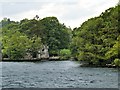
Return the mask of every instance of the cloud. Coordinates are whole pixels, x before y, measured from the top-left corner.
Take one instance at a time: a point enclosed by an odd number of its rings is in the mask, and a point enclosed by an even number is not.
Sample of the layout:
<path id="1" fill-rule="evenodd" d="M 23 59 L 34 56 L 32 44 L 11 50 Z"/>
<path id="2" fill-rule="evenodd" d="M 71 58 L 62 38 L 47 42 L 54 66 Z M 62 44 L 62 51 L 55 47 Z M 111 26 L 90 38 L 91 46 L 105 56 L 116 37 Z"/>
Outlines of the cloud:
<path id="1" fill-rule="evenodd" d="M 71 0 L 33 0 L 35 1 L 31 0 L 0 0 L 0 2 L 10 2 L 8 3 L 15 2 L 57 2 L 55 3 L 60 2 L 60 3 L 63 2 L 75 2 L 79 0 L 73 0 L 75 1 Z"/>
<path id="2" fill-rule="evenodd" d="M 90 18 L 92 17 L 99 16 L 102 12 L 110 7 L 112 7 L 116 5 L 118 1 L 119 0 L 53 0 L 55 1 L 47 0 L 34 0 L 34 2 L 33 2 L 26 0 L 26 2 L 23 2 L 21 1 L 23 0 L 19 0 L 16 2 L 15 2 L 16 0 L 9 0 L 7 3 L 5 0 L 1 0 L 3 1 L 2 11 L 3 11 L 2 15 L 0 14 L 1 15 L 0 18 L 1 20 L 1 17 L 7 17 L 11 19 L 12 20 L 16 20 L 18 21 L 25 18 L 31 19 L 32 18 L 36 15 L 40 15 L 39 16 L 41 19 L 45 17 L 52 16 L 56 16 L 59 20 L 61 23 L 65 23 L 65 25 L 72 27 L 70 28 L 78 27 L 85 21 Z M 13 1 L 13 2 L 9 2 L 9 1 Z M 20 1 L 22 2 L 17 3 Z"/>
<path id="3" fill-rule="evenodd" d="M 24 18 L 29 18 L 30 19 L 34 17 L 35 15 L 39 15 L 41 19 L 42 18 L 49 16 L 53 16 L 60 17 L 62 16 L 64 12 L 64 8 L 61 7 L 63 6 L 54 3 L 50 3 L 48 4 L 47 4 L 40 6 L 40 8 L 36 10 L 37 9 L 33 9 L 26 11 L 22 11 L 22 12 L 9 15 L 5 14 L 5 16 L 9 17 L 14 20 L 20 20 Z M 59 9 L 59 13 L 58 11 Z"/>

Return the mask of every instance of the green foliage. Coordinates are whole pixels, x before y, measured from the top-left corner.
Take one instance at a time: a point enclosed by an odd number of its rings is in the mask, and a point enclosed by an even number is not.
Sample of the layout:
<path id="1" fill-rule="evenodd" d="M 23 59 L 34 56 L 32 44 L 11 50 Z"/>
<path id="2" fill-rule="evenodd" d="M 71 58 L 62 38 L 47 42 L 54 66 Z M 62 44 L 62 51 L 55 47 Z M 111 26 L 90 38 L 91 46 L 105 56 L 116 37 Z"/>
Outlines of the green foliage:
<path id="1" fill-rule="evenodd" d="M 11 31 L 13 30 L 9 31 L 6 33 L 7 34 L 3 36 L 2 43 L 3 44 L 2 51 L 3 57 L 6 56 L 10 58 L 11 59 L 16 59 L 23 58 L 24 54 L 25 56 L 26 50 L 30 48 L 30 42 L 26 35 L 23 34 L 17 31 L 13 32 Z"/>
<path id="2" fill-rule="evenodd" d="M 60 53 L 59 54 L 61 59 L 67 59 L 71 57 L 71 51 L 68 49 L 64 49 L 60 50 Z"/>
<path id="3" fill-rule="evenodd" d="M 20 24 L 19 28 L 20 26 L 20 32 L 24 33 L 31 38 L 35 35 L 41 38 L 41 41 L 42 43 L 47 45 L 48 47 L 49 45 L 49 52 L 51 56 L 54 55 L 58 55 L 60 49 L 67 48 L 69 48 L 69 46 L 71 39 L 71 29 L 66 27 L 64 24 L 59 23 L 58 19 L 55 17 L 45 17 L 47 18 L 39 19 L 30 19 L 32 20 L 25 19 L 21 20 Z"/>
<path id="4" fill-rule="evenodd" d="M 29 36 L 22 32 L 20 32 L 20 30 L 19 23 L 15 22 L 9 20 L 9 22 L 10 23 L 6 24 L 2 27 L 2 54 L 3 58 L 8 58 L 13 60 L 14 59 L 18 59 L 25 58 L 23 57 L 27 54 L 25 53 L 29 53 L 33 54 L 35 52 L 37 53 L 38 51 L 42 46 L 41 38 L 36 36 L 35 35 L 30 38 L 29 37 Z M 6 22 L 7 23 L 7 19 Z"/>
<path id="5" fill-rule="evenodd" d="M 41 41 L 41 38 L 36 36 L 35 36 L 30 39 L 30 43 L 31 47 L 29 48 L 28 52 L 31 53 L 34 58 L 36 58 L 36 56 L 38 52 L 42 47 L 43 45 Z"/>
<path id="6" fill-rule="evenodd" d="M 41 49 L 43 45 L 47 45 L 49 48 L 49 52 L 51 56 L 59 55 L 59 51 L 62 49 L 67 48 L 69 48 L 70 40 L 71 42 L 71 29 L 66 27 L 64 24 L 59 23 L 58 19 L 55 17 L 45 17 L 47 18 L 39 19 L 37 16 L 36 18 L 28 20 L 29 19 L 24 19 L 19 22 L 10 21 L 10 19 L 5 18 L 0 22 L 2 30 L 2 35 L 3 35 L 0 39 L 2 39 L 2 48 L 3 58 L 7 57 L 11 59 L 17 59 L 22 58 L 24 57 L 26 53 L 31 53 L 32 56 L 35 57 L 40 49 Z"/>
<path id="7" fill-rule="evenodd" d="M 117 41 L 116 44 L 114 44 L 112 48 L 105 54 L 106 58 L 117 57 L 118 55 L 118 48 L 119 50 L 118 45 L 120 45 Z"/>
<path id="8" fill-rule="evenodd" d="M 115 58 L 118 58 L 119 50 L 118 46 L 120 46 L 119 42 L 120 40 L 117 39 L 119 39 L 118 22 L 118 10 L 120 6 L 118 4 L 118 6 L 111 8 L 107 10 L 98 17 L 93 18 L 89 19 L 82 24 L 79 28 L 75 28 L 73 32 L 73 37 L 72 41 L 71 46 L 72 55 L 79 60 L 85 62 L 89 64 L 100 65 L 112 64 L 113 61 L 114 63 Z"/>
<path id="9" fill-rule="evenodd" d="M 40 20 L 44 27 L 45 27 L 44 31 L 45 35 L 44 34 L 44 38 L 45 36 L 44 41 L 47 41 L 45 42 L 49 47 L 50 56 L 51 55 L 58 55 L 58 54 L 60 50 L 65 48 L 69 48 L 69 45 L 71 41 L 71 29 L 66 27 L 64 24 L 59 23 L 58 19 L 55 17 L 45 17 L 47 18 L 42 18 L 44 19 Z"/>
<path id="10" fill-rule="evenodd" d="M 116 66 L 120 67 L 120 58 L 119 60 L 118 58 L 114 60 L 113 64 Z"/>

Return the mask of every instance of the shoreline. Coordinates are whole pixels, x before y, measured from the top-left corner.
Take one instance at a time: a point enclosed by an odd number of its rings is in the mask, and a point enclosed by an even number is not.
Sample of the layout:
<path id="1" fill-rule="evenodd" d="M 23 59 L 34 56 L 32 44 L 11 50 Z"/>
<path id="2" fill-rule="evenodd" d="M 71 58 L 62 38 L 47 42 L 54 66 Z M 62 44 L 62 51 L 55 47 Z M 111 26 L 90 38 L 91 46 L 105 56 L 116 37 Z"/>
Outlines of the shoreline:
<path id="1" fill-rule="evenodd" d="M 119 70 L 119 67 L 112 65 L 101 66 L 99 65 L 86 65 L 82 64 L 84 65 L 80 65 L 80 67 L 84 67 L 95 68 L 118 68 Z"/>
<path id="2" fill-rule="evenodd" d="M 9 60 L 11 59 L 7 60 L 2 60 L 4 59 L 0 60 L 0 62 L 39 62 L 52 61 L 76 61 L 74 60 L 68 60 L 54 59 L 26 59 L 22 60 L 24 59 L 18 60 Z M 119 67 L 112 65 L 101 66 L 99 65 L 91 65 L 85 64 L 81 64 L 80 67 L 85 67 L 98 68 L 118 68 L 119 70 Z"/>
<path id="3" fill-rule="evenodd" d="M 18 60 L 5 59 L 0 60 L 2 62 L 14 62 L 12 61 L 17 62 L 31 62 L 44 61 L 68 61 L 68 59 L 64 60 L 65 59 L 55 59 L 45 58 L 47 59 L 43 58 L 45 59 L 16 59 Z"/>

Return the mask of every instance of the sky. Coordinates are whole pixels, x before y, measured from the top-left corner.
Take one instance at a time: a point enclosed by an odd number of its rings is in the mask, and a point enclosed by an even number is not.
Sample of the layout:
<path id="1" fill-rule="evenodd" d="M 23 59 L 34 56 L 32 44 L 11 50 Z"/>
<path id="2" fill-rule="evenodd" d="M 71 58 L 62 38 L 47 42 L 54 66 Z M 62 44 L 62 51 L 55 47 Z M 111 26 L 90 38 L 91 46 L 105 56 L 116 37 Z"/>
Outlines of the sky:
<path id="1" fill-rule="evenodd" d="M 19 21 L 25 18 L 31 19 L 38 15 L 41 19 L 45 17 L 53 16 L 57 17 L 60 22 L 60 23 L 64 23 L 67 26 L 73 28 L 78 27 L 84 22 L 88 19 L 93 17 L 98 16 L 107 9 L 111 7 L 113 7 L 117 4 L 119 0 L 0 0 L 0 20 L 1 20 L 6 17 L 6 18 L 10 18 L 10 19 L 15 21 Z"/>

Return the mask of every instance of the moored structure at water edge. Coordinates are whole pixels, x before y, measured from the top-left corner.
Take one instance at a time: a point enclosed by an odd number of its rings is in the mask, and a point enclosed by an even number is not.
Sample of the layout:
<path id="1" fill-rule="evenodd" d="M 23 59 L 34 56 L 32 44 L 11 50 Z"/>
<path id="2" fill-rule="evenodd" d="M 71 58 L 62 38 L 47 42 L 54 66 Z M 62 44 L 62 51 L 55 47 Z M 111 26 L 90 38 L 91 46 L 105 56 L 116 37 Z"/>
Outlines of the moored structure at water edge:
<path id="1" fill-rule="evenodd" d="M 44 59 L 49 59 L 49 50 L 48 52 L 49 47 L 47 45 L 43 45 L 41 49 L 37 50 L 37 52 L 34 56 L 33 53 L 27 52 L 24 56 L 23 58 L 19 58 L 19 59 L 18 58 L 13 60 L 39 60 Z M 12 60 L 8 57 L 6 58 L 2 58 L 3 62 L 4 60 L 7 61 Z"/>
<path id="2" fill-rule="evenodd" d="M 42 49 L 39 50 L 37 56 L 38 59 L 49 59 L 49 55 L 48 48 L 50 48 L 46 45 L 43 45 Z"/>

